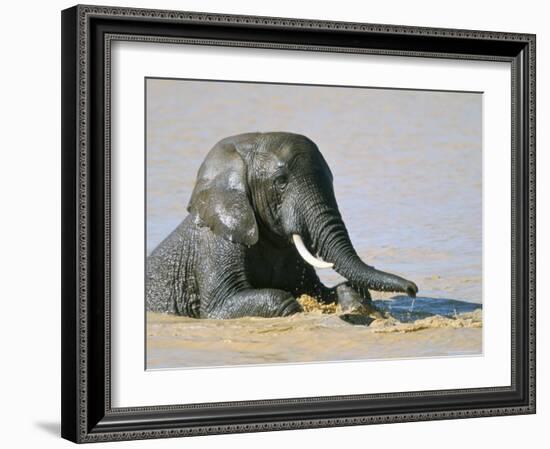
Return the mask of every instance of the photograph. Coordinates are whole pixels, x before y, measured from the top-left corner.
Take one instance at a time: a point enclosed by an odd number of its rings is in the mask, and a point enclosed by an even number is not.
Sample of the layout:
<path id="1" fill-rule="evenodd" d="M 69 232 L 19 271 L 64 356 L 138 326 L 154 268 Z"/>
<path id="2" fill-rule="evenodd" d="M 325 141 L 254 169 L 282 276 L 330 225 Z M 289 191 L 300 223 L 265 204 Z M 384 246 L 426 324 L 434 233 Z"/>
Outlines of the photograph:
<path id="1" fill-rule="evenodd" d="M 378 88 L 374 86 L 346 86 L 146 77 L 144 81 L 145 109 L 145 204 L 144 307 L 146 331 L 145 369 L 153 370 L 275 364 L 483 356 L 483 92 Z"/>

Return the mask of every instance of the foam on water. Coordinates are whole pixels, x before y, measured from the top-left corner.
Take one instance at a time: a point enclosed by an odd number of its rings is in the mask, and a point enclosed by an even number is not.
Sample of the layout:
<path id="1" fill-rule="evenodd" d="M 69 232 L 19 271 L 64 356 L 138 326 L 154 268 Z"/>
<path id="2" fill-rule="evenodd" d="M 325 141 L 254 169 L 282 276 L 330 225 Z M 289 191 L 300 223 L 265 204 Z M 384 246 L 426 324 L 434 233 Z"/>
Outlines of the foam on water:
<path id="1" fill-rule="evenodd" d="M 292 316 L 270 319 L 250 317 L 228 320 L 205 320 L 162 314 L 148 313 L 147 324 L 147 369 L 276 363 L 292 363 L 442 356 L 479 354 L 481 350 L 481 337 L 482 317 L 480 305 L 473 309 L 471 304 L 452 300 L 446 308 L 440 303 L 436 308 L 446 314 L 429 314 L 424 306 L 415 316 L 404 316 L 404 322 L 388 311 L 388 304 L 395 301 L 397 307 L 402 299 L 374 301 L 380 312 L 369 315 L 343 314 L 336 304 L 319 304 L 314 298 L 303 296 L 300 301 L 306 311 Z"/>

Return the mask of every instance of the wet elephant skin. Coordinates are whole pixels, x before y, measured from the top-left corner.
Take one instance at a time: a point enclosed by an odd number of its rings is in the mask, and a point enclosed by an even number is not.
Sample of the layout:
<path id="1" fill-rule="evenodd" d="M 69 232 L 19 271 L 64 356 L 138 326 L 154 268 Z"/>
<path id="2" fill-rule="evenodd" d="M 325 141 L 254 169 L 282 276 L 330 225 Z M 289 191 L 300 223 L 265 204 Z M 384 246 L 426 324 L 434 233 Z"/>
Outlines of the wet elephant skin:
<path id="1" fill-rule="evenodd" d="M 324 302 L 338 302 L 347 310 L 370 303 L 369 290 L 401 292 L 414 297 L 419 289 L 414 283 L 401 277 L 375 269 L 362 261 L 354 249 L 338 208 L 333 189 L 333 176 L 317 145 L 305 136 L 284 132 L 240 134 L 223 139 L 214 146 L 201 165 L 188 207 L 189 214 L 171 234 L 156 247 L 147 260 L 146 287 L 147 310 L 203 318 L 236 318 L 246 316 L 272 317 L 290 315 L 302 310 L 296 298 L 306 293 Z M 321 283 L 313 266 L 331 266 L 346 279 L 344 283 L 330 289 Z"/>

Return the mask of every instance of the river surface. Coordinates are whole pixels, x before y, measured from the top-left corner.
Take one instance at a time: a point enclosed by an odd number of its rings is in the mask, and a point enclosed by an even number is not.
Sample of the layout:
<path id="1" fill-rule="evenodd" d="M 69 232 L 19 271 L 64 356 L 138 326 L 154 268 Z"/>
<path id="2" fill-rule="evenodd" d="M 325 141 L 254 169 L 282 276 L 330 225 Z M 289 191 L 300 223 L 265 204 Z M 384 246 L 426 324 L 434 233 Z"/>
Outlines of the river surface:
<path id="1" fill-rule="evenodd" d="M 147 84 L 147 250 L 149 254 L 186 216 L 186 208 L 201 161 L 219 139 L 237 133 L 259 131 L 288 131 L 305 134 L 317 143 L 333 172 L 335 192 L 339 207 L 357 252 L 369 264 L 415 281 L 420 288 L 418 300 L 373 292 L 377 306 L 393 318 L 371 323 L 350 324 L 335 313 L 312 311 L 291 318 L 269 319 L 248 318 L 222 321 L 198 320 L 154 314 L 147 315 L 147 368 L 165 368 L 341 360 L 420 357 L 481 354 L 482 341 L 482 94 L 399 90 L 322 87 L 148 79 Z M 318 275 L 330 287 L 343 279 L 331 270 L 321 270 Z"/>

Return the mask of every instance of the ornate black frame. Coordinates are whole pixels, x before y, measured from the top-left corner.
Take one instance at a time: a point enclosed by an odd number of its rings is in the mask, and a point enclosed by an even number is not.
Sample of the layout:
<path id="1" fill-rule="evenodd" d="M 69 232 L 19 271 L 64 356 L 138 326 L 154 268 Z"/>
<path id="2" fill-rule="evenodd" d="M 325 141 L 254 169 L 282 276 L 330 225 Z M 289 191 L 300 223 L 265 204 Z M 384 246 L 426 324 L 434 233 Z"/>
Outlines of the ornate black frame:
<path id="1" fill-rule="evenodd" d="M 62 12 L 62 436 L 76 442 L 137 439 L 222 433 L 259 431 L 535 413 L 535 35 L 524 34 L 243 16 L 78 5 Z M 509 61 L 512 69 L 512 286 L 512 384 L 508 387 L 345 396 L 131 408 L 112 408 L 110 401 L 110 46 L 112 40 L 124 40 L 287 49 L 310 51 L 398 55 L 439 58 Z"/>

